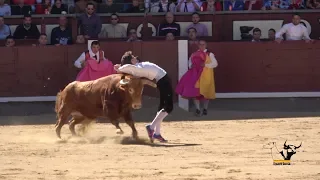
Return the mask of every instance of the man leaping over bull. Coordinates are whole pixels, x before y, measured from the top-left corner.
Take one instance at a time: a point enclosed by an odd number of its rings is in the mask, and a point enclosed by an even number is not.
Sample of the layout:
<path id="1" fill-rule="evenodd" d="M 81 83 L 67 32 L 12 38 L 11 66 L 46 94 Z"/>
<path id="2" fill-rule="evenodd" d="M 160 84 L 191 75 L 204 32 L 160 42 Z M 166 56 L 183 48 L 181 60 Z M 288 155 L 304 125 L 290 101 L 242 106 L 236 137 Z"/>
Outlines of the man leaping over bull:
<path id="1" fill-rule="evenodd" d="M 163 120 L 173 109 L 173 97 L 171 81 L 166 71 L 155 64 L 150 62 L 139 62 L 136 56 L 133 55 L 131 51 L 127 51 L 129 52 L 125 52 L 121 59 L 121 64 L 122 65 L 118 64 L 113 67 L 119 72 L 130 74 L 134 76 L 147 78 L 151 80 L 156 80 L 157 86 L 160 92 L 160 103 L 156 117 L 153 119 L 152 123 L 147 125 L 146 128 L 149 138 L 153 143 L 153 139 L 159 140 L 161 142 L 167 142 L 167 140 L 162 137 L 160 131 L 161 124 Z"/>

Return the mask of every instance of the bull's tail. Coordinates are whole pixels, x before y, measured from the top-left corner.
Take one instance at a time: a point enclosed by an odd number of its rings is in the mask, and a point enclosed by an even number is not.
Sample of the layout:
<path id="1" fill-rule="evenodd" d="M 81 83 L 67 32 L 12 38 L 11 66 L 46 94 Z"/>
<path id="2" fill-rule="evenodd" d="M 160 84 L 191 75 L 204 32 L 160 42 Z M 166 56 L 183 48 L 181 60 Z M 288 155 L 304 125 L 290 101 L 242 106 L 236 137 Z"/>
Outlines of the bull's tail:
<path id="1" fill-rule="evenodd" d="M 62 101 L 61 98 L 61 91 L 57 93 L 55 107 L 55 111 L 57 115 L 57 116 L 56 116 L 58 120 L 58 114 Z"/>

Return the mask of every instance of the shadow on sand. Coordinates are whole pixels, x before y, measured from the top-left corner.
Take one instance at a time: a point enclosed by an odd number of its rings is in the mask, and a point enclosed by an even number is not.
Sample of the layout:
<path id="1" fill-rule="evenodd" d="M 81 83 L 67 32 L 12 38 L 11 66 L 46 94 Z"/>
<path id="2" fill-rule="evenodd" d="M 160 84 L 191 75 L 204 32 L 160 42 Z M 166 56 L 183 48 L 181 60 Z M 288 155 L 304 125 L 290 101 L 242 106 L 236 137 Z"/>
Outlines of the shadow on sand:
<path id="1" fill-rule="evenodd" d="M 123 145 L 144 145 L 154 147 L 179 147 L 184 146 L 182 147 L 191 146 L 199 146 L 203 144 L 195 144 L 177 143 L 169 143 L 171 142 L 165 143 L 151 143 L 149 140 L 149 139 L 139 137 L 139 139 L 135 139 L 131 137 L 118 137 L 117 139 L 116 137 L 116 142 Z"/>

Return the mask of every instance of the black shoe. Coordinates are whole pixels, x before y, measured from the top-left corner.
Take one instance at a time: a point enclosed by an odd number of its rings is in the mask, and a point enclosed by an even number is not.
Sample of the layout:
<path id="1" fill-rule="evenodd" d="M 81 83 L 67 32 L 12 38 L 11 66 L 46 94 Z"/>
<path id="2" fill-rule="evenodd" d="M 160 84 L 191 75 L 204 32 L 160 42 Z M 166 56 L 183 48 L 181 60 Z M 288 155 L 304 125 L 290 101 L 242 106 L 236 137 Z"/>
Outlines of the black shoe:
<path id="1" fill-rule="evenodd" d="M 198 108 L 195 113 L 195 116 L 199 116 L 197 117 L 201 116 L 201 112 Z"/>
<path id="2" fill-rule="evenodd" d="M 203 115 L 207 115 L 207 110 L 205 109 L 203 109 Z"/>

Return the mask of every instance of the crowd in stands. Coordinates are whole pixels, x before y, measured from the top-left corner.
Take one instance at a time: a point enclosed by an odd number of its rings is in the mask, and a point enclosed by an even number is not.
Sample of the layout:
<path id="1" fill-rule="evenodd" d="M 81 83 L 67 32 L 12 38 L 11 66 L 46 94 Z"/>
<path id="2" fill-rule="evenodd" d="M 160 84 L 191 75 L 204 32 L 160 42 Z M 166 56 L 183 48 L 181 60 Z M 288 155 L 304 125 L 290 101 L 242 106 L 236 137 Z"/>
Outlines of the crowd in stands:
<path id="1" fill-rule="evenodd" d="M 320 4 L 319 0 L 143 0 L 89 0 L 91 1 L 85 0 L 0 0 L 0 16 L 35 14 L 66 14 L 81 13 L 85 12 L 87 2 L 92 2 L 95 6 L 97 10 L 97 13 L 133 13 L 156 12 L 179 12 L 214 11 L 228 11 L 251 10 L 274 10 L 278 9 L 282 10 L 291 9 L 320 9 Z"/>
<path id="2" fill-rule="evenodd" d="M 96 8 L 96 2 L 86 2 L 84 11 L 78 18 L 78 25 L 80 33 L 74 42 L 73 39 L 71 28 L 68 24 L 68 19 L 63 15 L 59 17 L 59 26 L 52 29 L 50 37 L 40 32 L 36 25 L 32 22 L 32 18 L 30 14 L 25 14 L 22 23 L 16 27 L 15 31 L 11 32 L 9 26 L 5 24 L 5 17 L 0 15 L 0 40 L 6 39 L 6 46 L 15 46 L 14 39 L 38 39 L 38 43 L 33 45 L 47 45 L 48 41 L 47 38 L 50 38 L 51 45 L 69 45 L 75 43 L 85 43 L 86 39 L 109 38 L 124 38 L 127 42 L 142 41 L 138 38 L 136 29 L 127 29 L 119 23 L 119 16 L 116 14 L 111 14 L 110 19 L 110 24 L 103 26 Z M 187 38 L 190 44 L 197 44 L 200 37 L 208 36 L 208 30 L 205 24 L 201 23 L 199 14 L 196 12 L 192 13 L 190 25 L 186 26 L 186 31 L 182 32 L 179 24 L 174 21 L 174 14 L 168 11 L 165 15 L 165 21 L 157 26 L 157 36 L 163 37 L 163 40 L 174 40 L 176 36 L 183 36 Z M 300 24 L 300 15 L 293 15 L 293 23 L 283 27 L 276 35 L 275 29 L 270 29 L 268 33 L 269 36 L 267 40 L 275 40 L 280 38 L 284 34 L 291 28 L 290 32 L 294 32 L 295 34 L 286 38 L 289 40 L 310 40 L 306 27 Z M 253 42 L 257 42 L 261 40 L 261 30 L 258 28 L 254 28 L 252 37 L 249 40 Z M 23 0 L 17 0 L 17 2 L 23 2 Z"/>
<path id="3" fill-rule="evenodd" d="M 127 29 L 119 23 L 119 16 L 113 13 L 110 17 L 110 24 L 103 26 L 100 17 L 97 13 L 93 3 L 87 3 L 86 10 L 78 18 L 78 24 L 80 32 L 75 42 L 73 42 L 71 28 L 68 24 L 68 20 L 64 15 L 60 16 L 58 22 L 59 26 L 52 29 L 50 37 L 45 34 L 41 34 L 37 26 L 32 21 L 31 15 L 25 15 L 22 23 L 16 27 L 15 31 L 11 32 L 9 26 L 5 24 L 5 17 L 0 17 L 0 40 L 7 40 L 6 46 L 14 46 L 12 42 L 16 39 L 38 39 L 39 41 L 38 45 L 45 45 L 47 42 L 46 38 L 50 38 L 50 43 L 53 45 L 67 45 L 75 43 L 84 43 L 86 39 L 99 38 L 124 38 L 128 42 L 141 41 L 137 35 L 137 31 L 135 28 Z M 186 31 L 182 32 L 179 24 L 174 21 L 174 14 L 168 11 L 165 15 L 165 21 L 158 25 L 157 36 L 163 37 L 163 40 L 174 40 L 176 36 L 183 36 L 190 40 L 190 44 L 197 43 L 197 38 L 204 36 L 208 36 L 208 30 L 205 24 L 201 23 L 199 14 L 195 11 L 191 16 L 191 20 L 190 24 L 186 29 Z"/>

